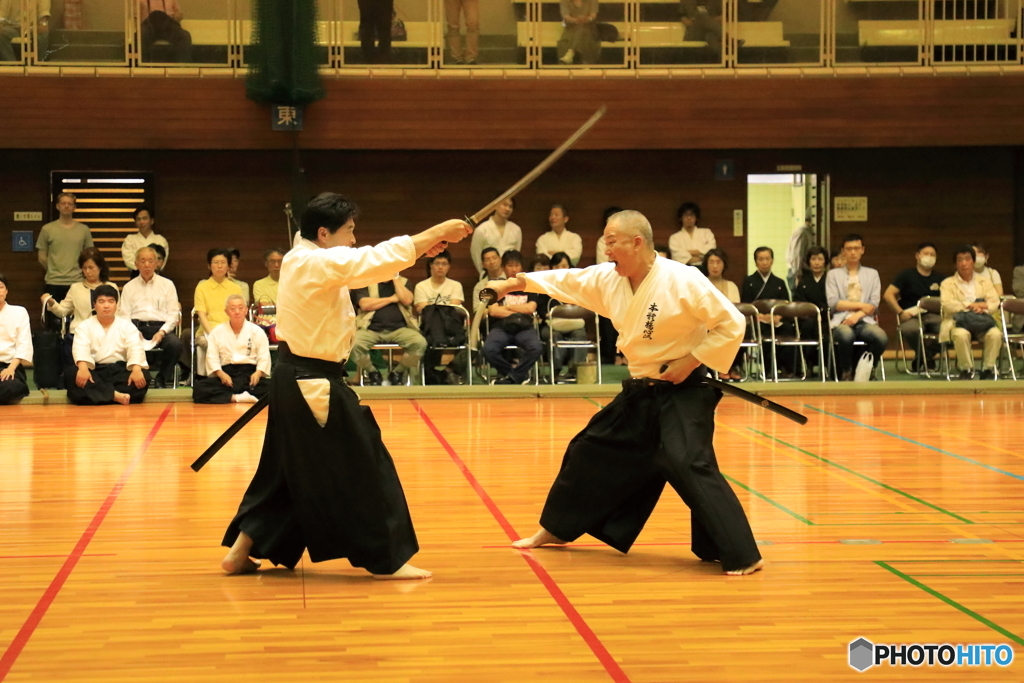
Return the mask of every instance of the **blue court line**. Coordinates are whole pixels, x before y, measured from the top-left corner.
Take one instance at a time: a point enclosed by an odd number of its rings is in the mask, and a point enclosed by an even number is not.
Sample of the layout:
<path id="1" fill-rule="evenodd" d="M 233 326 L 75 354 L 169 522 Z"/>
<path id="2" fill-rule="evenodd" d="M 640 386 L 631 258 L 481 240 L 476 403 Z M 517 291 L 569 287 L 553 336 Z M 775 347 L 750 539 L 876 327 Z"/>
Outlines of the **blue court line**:
<path id="1" fill-rule="evenodd" d="M 1024 475 L 1012 473 L 973 459 L 908 438 L 852 419 L 823 410 L 805 403 L 804 406 L 817 412 L 869 429 L 936 452 L 952 457 L 1019 480 L 1024 481 Z"/>

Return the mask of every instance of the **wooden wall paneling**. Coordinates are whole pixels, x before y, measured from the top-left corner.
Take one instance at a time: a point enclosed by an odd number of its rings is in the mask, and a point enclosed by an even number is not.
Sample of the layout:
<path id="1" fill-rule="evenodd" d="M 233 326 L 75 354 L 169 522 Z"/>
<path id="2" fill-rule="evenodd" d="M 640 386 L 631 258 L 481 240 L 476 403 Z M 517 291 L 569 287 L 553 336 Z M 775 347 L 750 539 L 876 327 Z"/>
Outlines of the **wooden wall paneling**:
<path id="1" fill-rule="evenodd" d="M 580 142 L 581 149 L 761 149 L 1024 144 L 1024 122 L 1017 114 L 1024 103 L 1024 76 L 949 77 L 636 79 L 463 79 L 343 78 L 325 80 L 327 97 L 308 108 L 302 146 L 325 149 L 548 149 L 554 147 L 603 102 L 610 106 L 608 117 Z M 269 110 L 244 99 L 244 79 L 110 78 L 4 76 L 6 148 L 203 149 L 287 149 L 291 137 L 269 131 Z"/>

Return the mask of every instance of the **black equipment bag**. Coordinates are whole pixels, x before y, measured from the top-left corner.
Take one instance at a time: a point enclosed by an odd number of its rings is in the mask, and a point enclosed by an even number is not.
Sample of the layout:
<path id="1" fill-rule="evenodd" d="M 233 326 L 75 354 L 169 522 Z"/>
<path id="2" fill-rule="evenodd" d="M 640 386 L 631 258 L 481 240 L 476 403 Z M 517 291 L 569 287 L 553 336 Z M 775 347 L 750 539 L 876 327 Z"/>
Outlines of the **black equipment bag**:
<path id="1" fill-rule="evenodd" d="M 456 347 L 465 345 L 467 341 L 463 312 L 455 306 L 432 304 L 424 307 L 421 313 L 420 330 L 430 347 Z"/>

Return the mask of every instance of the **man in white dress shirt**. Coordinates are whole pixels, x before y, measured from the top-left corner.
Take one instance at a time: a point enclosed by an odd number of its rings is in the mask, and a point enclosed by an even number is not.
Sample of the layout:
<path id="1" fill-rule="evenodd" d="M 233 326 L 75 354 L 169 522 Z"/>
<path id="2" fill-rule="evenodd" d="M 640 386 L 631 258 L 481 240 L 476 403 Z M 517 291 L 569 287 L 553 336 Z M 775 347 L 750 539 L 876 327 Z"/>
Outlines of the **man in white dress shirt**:
<path id="1" fill-rule="evenodd" d="M 343 380 L 345 363 L 357 328 L 349 287 L 364 287 L 392 278 L 422 255 L 433 256 L 470 234 L 471 228 L 461 220 L 451 220 L 412 236 L 397 237 L 373 247 L 354 248 L 356 205 L 338 194 L 324 193 L 310 201 L 301 218 L 302 241 L 283 258 L 278 297 L 279 357 L 271 383 L 267 429 L 259 467 L 222 542 L 231 549 L 220 564 L 229 573 L 255 572 L 260 557 L 293 569 L 307 549 L 313 562 L 342 558 L 382 579 L 422 579 L 432 575 L 407 563 L 419 549 L 401 483 L 372 414 Z"/>
<path id="2" fill-rule="evenodd" d="M 165 237 L 154 232 L 154 228 L 156 217 L 151 207 L 143 205 L 134 210 L 133 216 L 138 232 L 127 235 L 122 245 L 122 257 L 131 277 L 135 277 L 140 270 L 136 263 L 136 257 L 139 250 L 156 243 L 164 248 L 164 264 L 169 256 L 169 244 Z"/>
<path id="3" fill-rule="evenodd" d="M 182 343 L 175 332 L 181 309 L 174 283 L 157 273 L 158 255 L 154 248 L 142 247 L 136 254 L 136 263 L 140 274 L 124 285 L 118 314 L 131 321 L 139 330 L 144 339 L 153 341 L 153 349 L 159 349 L 159 369 L 156 379 L 156 386 L 161 388 L 173 383 L 174 369 L 182 352 Z M 152 355 L 156 360 L 157 354 L 147 352 L 147 359 Z"/>
<path id="4" fill-rule="evenodd" d="M 149 380 L 147 363 L 139 330 L 129 321 L 117 315 L 118 291 L 109 285 L 102 285 L 93 290 L 93 305 L 96 315 L 80 323 L 77 328 L 71 354 L 78 369 L 72 368 L 65 372 L 68 401 L 76 405 L 95 405 L 141 403 L 147 393 Z"/>
<path id="5" fill-rule="evenodd" d="M 478 226 L 474 232 L 471 242 L 471 257 L 477 272 L 483 271 L 482 256 L 483 250 L 488 247 L 493 247 L 497 249 L 500 256 L 510 250 L 522 251 L 522 232 L 520 227 L 509 219 L 513 212 L 514 206 L 514 199 L 508 199 L 499 204 L 492 216 Z"/>
<path id="6" fill-rule="evenodd" d="M 24 365 L 32 363 L 33 351 L 29 315 L 24 307 L 11 305 L 6 302 L 8 291 L 5 277 L 0 273 L 0 405 L 10 404 L 19 401 L 28 395 L 29 391 Z"/>
<path id="7" fill-rule="evenodd" d="M 233 294 L 228 297 L 225 310 L 230 320 L 217 326 L 208 337 L 208 347 L 206 356 L 207 376 L 197 382 L 193 394 L 193 402 L 210 404 L 241 403 L 255 403 L 269 392 L 269 383 L 265 378 L 270 374 L 271 366 L 269 343 L 266 333 L 258 326 L 246 320 L 248 308 L 242 296 L 238 294 Z"/>
<path id="8" fill-rule="evenodd" d="M 722 394 L 703 383 L 707 366 L 727 373 L 743 338 L 744 322 L 734 306 L 697 270 L 655 255 L 651 226 L 642 214 L 628 210 L 611 216 L 604 234 L 610 262 L 588 268 L 530 273 L 491 283 L 500 298 L 507 291 L 543 292 L 560 301 L 578 304 L 608 317 L 619 331 L 619 347 L 628 358 L 631 379 L 623 381 L 623 391 L 571 441 L 541 517 L 541 528 L 534 536 L 515 542 L 514 547 L 527 548 L 571 542 L 586 532 L 626 553 L 644 526 L 667 481 L 691 509 L 692 551 L 704 561 L 720 561 L 727 575 L 750 574 L 764 565 L 740 502 L 718 468 L 713 446 L 714 410 Z"/>
<path id="9" fill-rule="evenodd" d="M 566 229 L 569 218 L 565 205 L 557 204 L 552 206 L 549 212 L 549 223 L 551 230 L 541 235 L 537 240 L 535 246 L 535 254 L 540 255 L 545 255 L 549 258 L 555 254 L 561 252 L 568 254 L 573 267 L 578 264 L 583 252 L 581 236 Z"/>
<path id="10" fill-rule="evenodd" d="M 684 202 L 677 211 L 677 220 L 681 228 L 670 237 L 669 248 L 673 260 L 693 266 L 702 266 L 704 256 L 709 250 L 717 247 L 715 237 L 710 229 L 698 227 L 701 213 L 699 205 L 692 202 Z"/>

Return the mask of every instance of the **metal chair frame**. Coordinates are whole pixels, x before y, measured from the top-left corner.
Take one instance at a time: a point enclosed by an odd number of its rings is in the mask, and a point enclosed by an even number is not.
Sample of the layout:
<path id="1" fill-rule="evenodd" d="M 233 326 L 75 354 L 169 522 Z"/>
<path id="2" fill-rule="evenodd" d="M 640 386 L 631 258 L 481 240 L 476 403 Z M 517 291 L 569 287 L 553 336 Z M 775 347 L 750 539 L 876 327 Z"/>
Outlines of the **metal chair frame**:
<path id="1" fill-rule="evenodd" d="M 479 353 L 481 361 L 481 367 L 482 377 L 485 383 L 490 383 L 490 379 L 491 367 L 487 361 L 482 349 L 484 343 L 490 332 L 490 316 L 485 314 L 485 333 L 481 341 L 481 348 Z M 540 358 L 534 365 L 530 372 L 534 379 L 533 383 L 536 387 L 540 382 L 540 368 L 539 370 Z M 531 314 L 533 322 L 533 327 L 539 338 L 539 317 L 535 311 Z M 514 344 L 509 344 L 504 347 L 504 350 L 518 350 L 518 346 Z"/>
<path id="2" fill-rule="evenodd" d="M 597 384 L 601 384 L 603 380 L 602 367 L 600 361 L 600 335 L 597 315 L 588 309 L 572 304 L 560 304 L 556 305 L 553 299 L 549 304 L 547 315 L 547 319 L 549 327 L 549 339 L 548 344 L 551 385 L 558 384 L 554 364 L 554 352 L 557 348 L 580 349 L 593 349 L 597 357 Z M 588 322 L 593 328 L 593 334 L 588 334 L 588 339 L 584 341 L 574 340 L 566 340 L 554 341 L 555 330 L 550 326 L 553 318 L 580 320 L 584 321 L 584 330 L 588 330 Z M 557 315 L 560 313 L 571 313 L 571 315 Z M 593 336 L 593 342 L 589 337 Z"/>
<path id="3" fill-rule="evenodd" d="M 821 321 L 821 312 L 815 304 L 807 302 L 787 302 L 775 304 L 771 309 L 770 315 L 793 319 L 795 331 L 794 336 L 777 337 L 775 325 L 771 325 L 771 344 L 773 360 L 773 381 L 779 383 L 776 347 L 783 346 L 792 346 L 798 348 L 802 369 L 802 377 L 784 381 L 805 381 L 810 371 L 802 350 L 807 346 L 817 346 L 819 350 L 819 369 L 822 383 L 826 382 L 827 364 Z M 796 320 L 812 317 L 815 319 L 818 331 L 817 341 L 809 340 L 802 340 L 800 336 L 800 327 Z"/>
<path id="4" fill-rule="evenodd" d="M 1020 333 L 1011 333 L 1007 320 L 1011 314 L 1015 314 L 1020 315 L 1024 314 L 1024 299 L 1010 298 L 1004 298 L 999 305 L 1002 312 L 1002 319 L 1001 323 L 1002 327 L 1004 346 L 1008 356 L 1010 372 L 1011 376 L 1014 381 L 1018 380 L 1013 357 L 1013 346 L 1019 346 L 1024 352 L 1024 332 Z"/>
<path id="5" fill-rule="evenodd" d="M 763 348 L 759 322 L 757 318 L 758 310 L 752 303 L 735 303 L 737 310 L 745 317 L 746 329 L 743 340 L 740 345 L 740 349 L 747 349 L 744 359 L 742 369 L 746 377 L 741 382 L 749 380 L 751 373 L 751 365 L 756 364 L 758 371 L 757 376 L 762 382 L 767 380 L 762 356 Z M 751 339 L 747 340 L 748 332 Z M 751 359 L 756 355 L 756 360 Z"/>
<path id="6" fill-rule="evenodd" d="M 472 317 L 468 310 L 459 305 L 451 307 L 461 310 L 463 314 L 463 322 L 467 340 L 465 344 L 456 346 L 431 346 L 428 344 L 427 351 L 453 352 L 457 353 L 462 350 L 466 350 L 467 355 L 466 372 L 465 376 L 468 385 L 472 386 L 473 382 L 473 351 L 469 339 L 470 328 Z M 420 366 L 421 368 L 421 383 L 426 385 L 426 367 L 425 358 L 421 360 Z"/>

